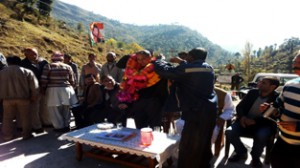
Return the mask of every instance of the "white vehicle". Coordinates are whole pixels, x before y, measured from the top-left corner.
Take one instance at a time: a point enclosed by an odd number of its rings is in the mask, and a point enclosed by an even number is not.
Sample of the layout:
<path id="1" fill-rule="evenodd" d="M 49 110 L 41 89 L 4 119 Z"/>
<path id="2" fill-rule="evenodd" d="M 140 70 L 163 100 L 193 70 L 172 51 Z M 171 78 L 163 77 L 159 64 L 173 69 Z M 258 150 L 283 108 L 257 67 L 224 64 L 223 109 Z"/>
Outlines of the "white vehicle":
<path id="1" fill-rule="evenodd" d="M 262 80 L 262 78 L 269 76 L 273 77 L 277 77 L 280 83 L 280 86 L 283 86 L 286 82 L 290 80 L 298 77 L 299 76 L 295 74 L 291 74 L 277 73 L 257 73 L 253 79 L 253 80 L 251 81 L 256 83 Z"/>
<path id="2" fill-rule="evenodd" d="M 275 77 L 279 80 L 280 84 L 278 88 L 276 90 L 277 92 L 281 92 L 282 90 L 282 88 L 286 82 L 292 79 L 299 77 L 298 75 L 294 74 L 276 73 L 257 73 L 251 82 L 248 83 L 248 87 L 243 87 L 239 90 L 239 94 L 238 92 L 240 98 L 244 97 L 248 92 L 251 89 L 256 87 L 257 83 L 263 79 L 265 77 Z"/>

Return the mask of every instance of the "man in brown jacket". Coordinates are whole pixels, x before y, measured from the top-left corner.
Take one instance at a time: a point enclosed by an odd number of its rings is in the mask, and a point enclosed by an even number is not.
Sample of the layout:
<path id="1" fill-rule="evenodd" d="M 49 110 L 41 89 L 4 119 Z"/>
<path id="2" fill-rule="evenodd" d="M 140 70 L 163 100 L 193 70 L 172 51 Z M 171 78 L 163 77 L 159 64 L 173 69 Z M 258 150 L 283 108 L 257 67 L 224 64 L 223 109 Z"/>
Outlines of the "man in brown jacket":
<path id="1" fill-rule="evenodd" d="M 1 83 L 0 92 L 0 99 L 3 99 L 3 105 L 4 109 L 3 116 L 3 123 L 2 130 L 4 135 L 3 137 L 4 141 L 8 141 L 14 139 L 13 130 L 14 126 L 13 125 L 13 120 L 19 115 L 21 120 L 22 128 L 22 136 L 24 140 L 32 137 L 31 132 L 30 104 L 30 103 L 36 100 L 39 89 L 38 81 L 33 72 L 32 71 L 19 66 L 21 61 L 21 59 L 17 56 L 8 56 L 7 59 L 8 67 L 0 72 L 0 81 L 6 81 Z"/>
<path id="2" fill-rule="evenodd" d="M 92 74 L 88 74 L 84 76 L 85 80 L 85 84 L 86 86 L 84 92 L 84 98 L 82 102 L 77 106 L 72 108 L 72 112 L 75 118 L 75 124 L 77 129 L 93 124 L 93 112 L 98 109 L 101 109 L 101 105 L 103 101 L 103 93 L 101 93 L 101 85 L 97 82 L 96 81 L 95 76 Z"/>

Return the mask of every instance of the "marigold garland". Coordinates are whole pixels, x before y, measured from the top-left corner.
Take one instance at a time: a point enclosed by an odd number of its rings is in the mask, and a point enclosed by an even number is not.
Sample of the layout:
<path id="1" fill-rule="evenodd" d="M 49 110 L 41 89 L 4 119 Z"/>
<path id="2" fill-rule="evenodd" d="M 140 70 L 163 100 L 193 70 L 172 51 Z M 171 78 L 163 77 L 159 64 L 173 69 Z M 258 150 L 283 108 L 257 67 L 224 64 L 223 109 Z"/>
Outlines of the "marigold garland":
<path id="1" fill-rule="evenodd" d="M 157 83 L 160 79 L 158 75 L 154 72 L 154 66 L 152 63 L 148 63 L 145 67 L 141 67 L 139 63 L 137 61 L 137 57 L 134 53 L 128 60 L 123 77 L 123 80 L 120 85 L 120 89 L 121 89 L 117 96 L 120 102 L 127 102 L 129 103 L 135 101 L 139 98 L 138 91 L 141 89 L 146 88 L 152 86 Z"/>
<path id="2" fill-rule="evenodd" d="M 230 71 L 235 69 L 235 66 L 232 64 L 230 63 L 226 65 L 225 68 L 226 69 Z"/>

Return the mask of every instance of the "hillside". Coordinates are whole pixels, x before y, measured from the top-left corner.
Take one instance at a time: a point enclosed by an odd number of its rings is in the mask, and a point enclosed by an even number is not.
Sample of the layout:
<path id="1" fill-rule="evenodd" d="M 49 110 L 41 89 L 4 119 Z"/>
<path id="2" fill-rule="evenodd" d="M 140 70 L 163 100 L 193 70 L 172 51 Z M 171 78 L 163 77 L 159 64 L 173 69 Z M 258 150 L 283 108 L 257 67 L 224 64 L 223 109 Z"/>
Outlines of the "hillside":
<path id="1" fill-rule="evenodd" d="M 233 58 L 232 54 L 210 41 L 205 37 L 198 32 L 192 30 L 184 26 L 176 25 L 165 25 L 143 26 L 138 26 L 129 24 L 125 24 L 115 20 L 109 19 L 101 15 L 95 14 L 92 12 L 87 11 L 75 6 L 64 3 L 57 0 L 53 5 L 53 9 L 52 16 L 57 19 L 62 20 L 71 26 L 76 27 L 79 23 L 83 23 L 87 31 L 89 23 L 96 21 L 104 23 L 106 40 L 112 38 L 118 41 L 121 41 L 126 43 L 135 42 L 144 47 L 145 48 L 150 48 L 163 53 L 168 56 L 173 55 L 181 51 L 186 51 L 191 49 L 195 47 L 202 47 L 206 48 L 209 52 L 209 62 L 214 63 L 218 60 L 223 60 L 217 63 L 225 63 L 229 60 Z"/>
<path id="2" fill-rule="evenodd" d="M 91 48 L 86 36 L 78 34 L 78 32 L 72 31 L 69 29 L 62 29 L 54 24 L 47 27 L 29 23 L 30 22 L 22 22 L 11 18 L 10 16 L 14 14 L 14 12 L 10 10 L 0 3 L 0 9 L 1 13 L 0 20 L 0 51 L 6 56 L 11 54 L 16 55 L 23 57 L 22 50 L 27 47 L 34 47 L 38 48 L 39 52 L 42 57 L 49 58 L 51 55 L 52 51 L 59 50 L 65 53 L 69 53 L 74 56 L 74 61 L 80 64 L 80 65 L 87 60 L 87 53 L 94 52 L 100 55 L 104 53 L 99 53 L 98 48 Z M 98 61 L 104 62 L 104 57 L 102 55 Z"/>
<path id="3" fill-rule="evenodd" d="M 38 47 L 40 55 L 46 58 L 50 57 L 52 51 L 59 50 L 65 53 L 69 53 L 74 56 L 74 61 L 80 65 L 86 62 L 88 53 L 93 52 L 98 55 L 98 62 L 104 63 L 106 52 L 113 50 L 120 56 L 134 52 L 139 49 L 144 48 L 148 48 L 153 49 L 156 53 L 160 52 L 164 53 L 167 57 L 176 55 L 179 51 L 187 51 L 195 47 L 205 47 L 209 52 L 208 62 L 215 64 L 223 64 L 232 58 L 232 54 L 226 51 L 219 46 L 214 44 L 197 32 L 183 26 L 175 25 L 135 26 L 137 25 L 124 24 L 114 20 L 109 19 L 103 16 L 94 14 L 91 12 L 83 10 L 75 6 L 69 5 L 58 1 L 54 1 L 53 8 L 51 15 L 53 17 L 47 24 L 38 22 L 35 16 L 27 15 L 24 22 L 19 21 L 14 17 L 16 10 L 12 11 L 0 3 L 1 16 L 0 17 L 0 38 L 1 52 L 6 55 L 13 54 L 22 56 L 22 50 L 27 47 Z M 105 30 L 106 43 L 98 44 L 91 48 L 89 42 L 87 35 L 87 27 L 91 21 L 99 21 L 104 22 Z M 79 32 L 76 28 L 80 22 L 85 26 L 84 32 Z M 112 48 L 111 42 L 116 43 Z M 133 49 L 129 46 L 135 46 Z M 119 43 L 122 44 L 120 48 Z"/>

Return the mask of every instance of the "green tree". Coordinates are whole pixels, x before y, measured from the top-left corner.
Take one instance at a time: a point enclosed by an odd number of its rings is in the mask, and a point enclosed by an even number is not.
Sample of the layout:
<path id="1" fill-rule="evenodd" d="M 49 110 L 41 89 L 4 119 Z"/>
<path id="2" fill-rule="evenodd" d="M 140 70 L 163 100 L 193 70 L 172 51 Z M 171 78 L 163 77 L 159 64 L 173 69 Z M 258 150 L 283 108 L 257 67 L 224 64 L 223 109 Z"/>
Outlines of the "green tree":
<path id="1" fill-rule="evenodd" d="M 24 21 L 25 17 L 27 16 L 25 15 L 28 15 L 32 14 L 37 15 L 36 9 L 34 8 L 34 4 L 35 4 L 37 0 L 17 0 L 13 5 L 12 9 L 15 11 L 16 11 L 18 21 L 19 20 Z"/>
<path id="2" fill-rule="evenodd" d="M 262 49 L 260 47 L 256 53 L 257 57 L 260 58 L 262 54 Z"/>
<path id="3" fill-rule="evenodd" d="M 51 14 L 52 8 L 53 0 L 38 0 L 37 6 L 39 10 L 40 15 L 47 17 L 47 18 L 50 17 L 50 12 Z"/>
<path id="4" fill-rule="evenodd" d="M 299 38 L 291 37 L 293 38 L 285 39 L 285 42 L 283 43 L 283 47 L 288 53 L 287 58 L 288 56 L 288 65 L 287 67 L 289 71 L 289 73 L 292 73 L 293 69 L 292 71 L 292 62 L 294 55 L 295 48 L 299 45 L 300 45 L 300 41 Z"/>
<path id="5" fill-rule="evenodd" d="M 125 44 L 124 42 L 117 42 L 117 47 L 121 49 L 122 48 L 124 48 Z"/>
<path id="6" fill-rule="evenodd" d="M 128 52 L 128 53 L 125 54 L 130 54 L 134 53 L 143 49 L 143 47 L 141 47 L 138 43 L 132 42 L 133 43 L 129 43 L 126 47 L 126 48 Z"/>
<path id="7" fill-rule="evenodd" d="M 117 41 L 115 39 L 111 38 L 109 39 L 105 42 L 107 47 L 110 49 L 108 50 L 115 49 L 117 46 Z"/>
<path id="8" fill-rule="evenodd" d="M 77 29 L 81 34 L 83 32 L 84 28 L 84 26 L 82 22 L 79 22 L 77 25 Z"/>

